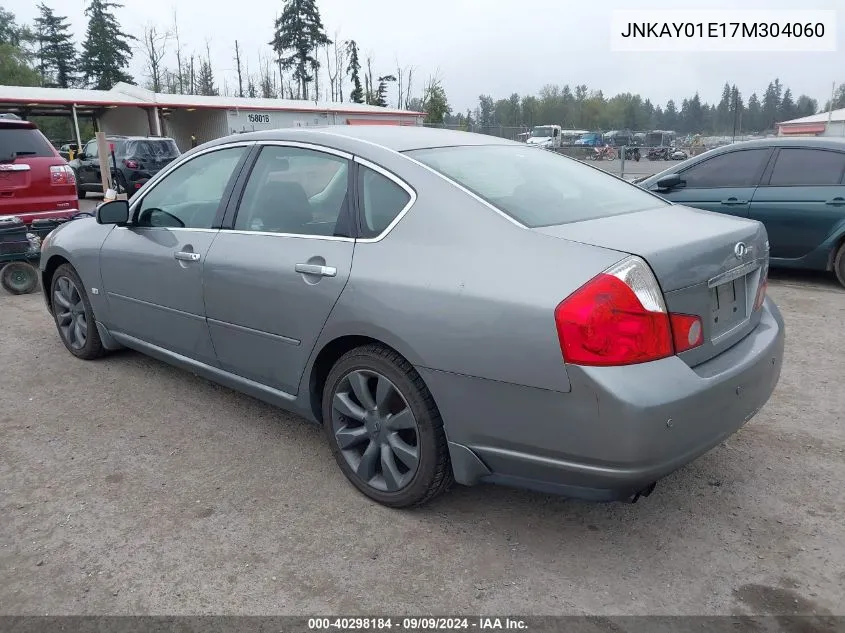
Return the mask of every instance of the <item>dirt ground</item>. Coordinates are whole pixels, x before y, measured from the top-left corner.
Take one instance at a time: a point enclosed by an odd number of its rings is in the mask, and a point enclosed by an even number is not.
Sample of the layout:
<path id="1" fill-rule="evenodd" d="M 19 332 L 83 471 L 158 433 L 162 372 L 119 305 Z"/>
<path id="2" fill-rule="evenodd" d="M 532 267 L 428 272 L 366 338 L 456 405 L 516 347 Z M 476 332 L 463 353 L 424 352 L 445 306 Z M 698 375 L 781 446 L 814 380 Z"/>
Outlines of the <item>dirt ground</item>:
<path id="1" fill-rule="evenodd" d="M 727 442 L 659 484 L 654 494 L 634 505 L 586 503 L 495 486 L 459 487 L 434 503 L 413 511 L 392 511 L 376 505 L 354 491 L 334 463 L 320 430 L 291 415 L 133 352 L 120 352 L 98 362 L 80 362 L 64 351 L 40 295 L 0 296 L 0 614 L 366 614 L 370 613 L 633 614 L 845 614 L 845 403 L 843 345 L 845 293 L 825 276 L 779 275 L 769 290 L 787 319 L 787 355 L 777 392 L 756 418 Z"/>

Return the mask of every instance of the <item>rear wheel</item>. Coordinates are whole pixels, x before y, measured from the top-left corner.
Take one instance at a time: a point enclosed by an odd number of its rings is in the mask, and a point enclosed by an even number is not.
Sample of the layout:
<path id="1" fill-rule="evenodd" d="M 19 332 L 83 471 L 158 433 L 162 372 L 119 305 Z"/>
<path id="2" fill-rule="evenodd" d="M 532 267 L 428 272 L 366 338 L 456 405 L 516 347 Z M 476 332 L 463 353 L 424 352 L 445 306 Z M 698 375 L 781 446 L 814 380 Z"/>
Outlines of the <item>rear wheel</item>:
<path id="1" fill-rule="evenodd" d="M 329 374 L 323 391 L 322 410 L 325 431 L 336 461 L 345 475 L 355 487 L 369 497 L 387 506 L 400 508 L 422 504 L 445 491 L 453 481 L 443 424 L 432 397 L 419 375 L 409 363 L 396 352 L 377 345 L 369 345 L 352 350 L 340 358 Z"/>
<path id="2" fill-rule="evenodd" d="M 78 274 L 70 264 L 63 264 L 56 269 L 51 282 L 50 299 L 54 318 L 61 340 L 70 353 L 80 359 L 91 360 L 102 356 L 105 352 L 96 325 L 91 305 Z"/>
<path id="3" fill-rule="evenodd" d="M 838 280 L 841 285 L 845 286 L 845 242 L 844 242 L 839 248 L 834 259 L 834 271 Z"/>
<path id="4" fill-rule="evenodd" d="M 38 283 L 38 270 L 32 265 L 25 262 L 12 262 L 5 265 L 0 272 L 0 284 L 8 293 L 16 295 L 32 293 L 37 287 Z"/>

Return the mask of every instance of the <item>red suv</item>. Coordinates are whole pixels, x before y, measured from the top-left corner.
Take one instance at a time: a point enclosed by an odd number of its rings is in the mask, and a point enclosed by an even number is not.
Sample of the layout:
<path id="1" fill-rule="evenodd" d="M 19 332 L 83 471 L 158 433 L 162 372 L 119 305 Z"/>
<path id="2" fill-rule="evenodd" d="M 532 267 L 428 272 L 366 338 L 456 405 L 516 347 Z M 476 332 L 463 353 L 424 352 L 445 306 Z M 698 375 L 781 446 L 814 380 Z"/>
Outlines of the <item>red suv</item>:
<path id="1" fill-rule="evenodd" d="M 28 121 L 0 116 L 0 217 L 17 216 L 28 225 L 35 219 L 67 219 L 79 212 L 75 177 L 72 169 L 34 124 Z"/>

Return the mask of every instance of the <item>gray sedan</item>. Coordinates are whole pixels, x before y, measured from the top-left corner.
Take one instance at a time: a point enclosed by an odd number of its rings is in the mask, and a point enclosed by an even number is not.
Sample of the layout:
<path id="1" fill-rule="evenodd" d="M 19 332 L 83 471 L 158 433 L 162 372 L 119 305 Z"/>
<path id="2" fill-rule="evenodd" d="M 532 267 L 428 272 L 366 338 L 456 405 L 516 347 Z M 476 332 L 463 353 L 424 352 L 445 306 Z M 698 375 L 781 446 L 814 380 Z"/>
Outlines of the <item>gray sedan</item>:
<path id="1" fill-rule="evenodd" d="M 596 500 L 633 500 L 652 491 L 656 481 L 713 447 L 745 424 L 767 401 L 780 375 L 785 332 L 779 310 L 766 296 L 768 241 L 761 223 L 680 207 L 576 160 L 494 137 L 421 128 L 339 126 L 254 133 L 223 138 L 190 151 L 149 181 L 132 200 L 101 204 L 95 218 L 67 223 L 44 239 L 41 266 L 46 300 L 62 341 L 72 355 L 89 361 L 121 347 L 132 348 L 321 423 L 340 468 L 356 488 L 380 503 L 398 508 L 423 503 L 457 483 L 493 482 L 541 489 Z"/>

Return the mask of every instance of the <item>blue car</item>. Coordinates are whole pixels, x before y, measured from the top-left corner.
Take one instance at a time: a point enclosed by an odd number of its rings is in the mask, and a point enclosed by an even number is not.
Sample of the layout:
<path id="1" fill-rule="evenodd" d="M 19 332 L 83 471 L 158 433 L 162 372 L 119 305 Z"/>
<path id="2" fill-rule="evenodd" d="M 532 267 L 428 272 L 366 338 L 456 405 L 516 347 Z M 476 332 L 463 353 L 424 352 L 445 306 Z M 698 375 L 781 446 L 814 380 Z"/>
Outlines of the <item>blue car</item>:
<path id="1" fill-rule="evenodd" d="M 769 236 L 771 265 L 775 267 L 796 268 L 834 272 L 840 283 L 845 287 L 845 139 L 829 138 L 790 138 L 778 137 L 732 144 L 708 151 L 638 182 L 640 186 L 678 204 L 758 220 L 764 224 Z"/>

